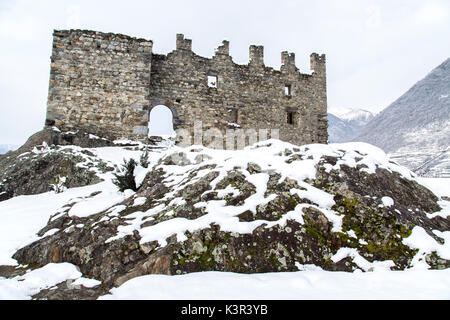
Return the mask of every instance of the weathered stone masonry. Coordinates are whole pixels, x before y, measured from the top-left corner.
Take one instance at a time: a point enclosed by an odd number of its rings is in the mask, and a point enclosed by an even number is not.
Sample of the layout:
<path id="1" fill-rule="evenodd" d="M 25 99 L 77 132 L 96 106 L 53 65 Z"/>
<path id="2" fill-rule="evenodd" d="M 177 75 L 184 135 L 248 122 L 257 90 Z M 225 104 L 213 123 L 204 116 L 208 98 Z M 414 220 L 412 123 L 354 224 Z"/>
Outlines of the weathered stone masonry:
<path id="1" fill-rule="evenodd" d="M 294 53 L 281 52 L 282 65 L 279 71 L 264 65 L 263 46 L 250 46 L 250 60 L 248 65 L 239 65 L 233 62 L 229 52 L 229 42 L 224 40 L 212 58 L 201 57 L 192 52 L 192 42 L 181 34 L 177 34 L 176 49 L 167 55 L 153 54 L 152 41 L 116 34 L 77 30 L 54 31 L 46 126 L 56 126 L 63 130 L 85 129 L 95 134 L 112 138 L 143 138 L 147 135 L 150 112 L 154 106 L 165 105 L 172 110 L 175 129 L 184 128 L 193 133 L 195 121 L 202 121 L 203 130 L 218 128 L 225 137 L 226 130 L 238 127 L 245 129 L 280 129 L 280 139 L 298 144 L 327 142 L 327 108 L 325 55 L 311 54 L 312 75 L 300 73 L 296 66 Z M 208 78 L 216 83 L 208 86 Z"/>

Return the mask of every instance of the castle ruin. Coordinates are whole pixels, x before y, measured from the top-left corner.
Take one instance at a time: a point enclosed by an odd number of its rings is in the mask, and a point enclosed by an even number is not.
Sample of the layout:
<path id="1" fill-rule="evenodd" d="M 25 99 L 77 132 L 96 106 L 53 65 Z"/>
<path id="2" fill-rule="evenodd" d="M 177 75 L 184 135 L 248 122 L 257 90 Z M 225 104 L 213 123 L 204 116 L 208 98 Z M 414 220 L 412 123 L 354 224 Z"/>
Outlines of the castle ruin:
<path id="1" fill-rule="evenodd" d="M 56 126 L 62 130 L 84 129 L 94 134 L 114 139 L 124 138 L 141 139 L 147 137 L 150 112 L 156 105 L 164 105 L 172 111 L 174 129 L 185 129 L 193 132 L 195 121 L 201 121 L 204 130 L 216 128 L 225 134 L 228 129 L 279 129 L 279 139 L 299 145 L 311 143 L 327 143 L 327 108 L 325 55 L 311 54 L 311 74 L 302 74 L 296 66 L 294 53 L 281 52 L 282 65 L 279 71 L 264 65 L 264 46 L 250 46 L 250 59 L 247 65 L 235 64 L 229 54 L 229 41 L 224 41 L 216 50 L 212 58 L 201 57 L 192 51 L 192 41 L 177 33 L 175 50 L 166 55 L 156 54 L 152 51 L 152 41 L 117 34 L 80 30 L 55 30 L 53 34 L 53 45 L 46 121 L 45 126 Z"/>

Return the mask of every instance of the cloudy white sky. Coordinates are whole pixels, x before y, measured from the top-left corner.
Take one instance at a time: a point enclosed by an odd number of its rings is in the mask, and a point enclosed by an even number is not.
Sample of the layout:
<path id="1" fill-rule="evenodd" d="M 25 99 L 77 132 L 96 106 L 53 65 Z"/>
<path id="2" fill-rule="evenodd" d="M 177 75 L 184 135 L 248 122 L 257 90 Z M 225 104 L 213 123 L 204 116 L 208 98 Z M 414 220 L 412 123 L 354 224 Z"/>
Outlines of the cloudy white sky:
<path id="1" fill-rule="evenodd" d="M 275 1 L 223 0 L 196 1 L 154 0 L 141 1 L 89 0 L 72 1 L 40 0 L 0 0 L 0 143 L 22 144 L 30 135 L 43 128 L 45 117 L 53 29 L 65 29 L 76 28 L 119 33 L 154 40 L 154 52 L 166 54 L 175 48 L 175 33 L 184 33 L 187 38 L 193 39 L 193 50 L 199 55 L 211 57 L 216 47 L 225 39 L 230 40 L 230 52 L 235 62 L 245 65 L 248 61 L 248 48 L 250 44 L 265 45 L 265 65 L 280 69 L 280 52 L 286 50 L 296 53 L 297 66 L 304 72 L 309 72 L 309 55 L 314 52 L 327 54 L 328 88 L 328 108 L 362 108 L 376 112 L 386 107 L 419 80 L 450 56 L 450 0 L 322 0 L 279 0 Z"/>

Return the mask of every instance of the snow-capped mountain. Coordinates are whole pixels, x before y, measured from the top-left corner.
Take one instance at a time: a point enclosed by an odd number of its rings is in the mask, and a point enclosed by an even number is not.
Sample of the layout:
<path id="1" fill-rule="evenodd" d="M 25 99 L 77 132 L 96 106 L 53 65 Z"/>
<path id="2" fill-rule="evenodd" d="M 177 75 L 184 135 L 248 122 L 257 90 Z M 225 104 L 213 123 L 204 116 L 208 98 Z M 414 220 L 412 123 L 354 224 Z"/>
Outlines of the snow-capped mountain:
<path id="1" fill-rule="evenodd" d="M 393 156 L 395 160 L 424 176 L 439 176 L 443 177 L 450 176 L 450 158 L 448 148 L 450 144 L 450 58 L 433 70 L 423 79 L 418 82 L 403 95 L 369 122 L 353 141 L 363 141 L 377 146 Z"/>
<path id="2" fill-rule="evenodd" d="M 9 151 L 12 151 L 17 149 L 18 147 L 17 145 L 7 144 L 4 144 L 0 145 L 0 154 L 5 154 Z"/>
<path id="3" fill-rule="evenodd" d="M 328 113 L 328 127 L 329 139 L 330 143 L 337 143 L 348 142 L 357 135 L 360 131 L 374 116 L 371 112 L 365 110 L 359 109 L 352 109 L 346 108 L 344 109 L 340 109 L 330 110 L 330 113 Z"/>
<path id="4" fill-rule="evenodd" d="M 368 123 L 369 121 L 373 119 L 374 115 L 374 114 L 369 111 L 363 109 L 341 108 L 339 109 L 331 109 L 330 112 L 341 119 L 353 124 L 364 125 Z"/>

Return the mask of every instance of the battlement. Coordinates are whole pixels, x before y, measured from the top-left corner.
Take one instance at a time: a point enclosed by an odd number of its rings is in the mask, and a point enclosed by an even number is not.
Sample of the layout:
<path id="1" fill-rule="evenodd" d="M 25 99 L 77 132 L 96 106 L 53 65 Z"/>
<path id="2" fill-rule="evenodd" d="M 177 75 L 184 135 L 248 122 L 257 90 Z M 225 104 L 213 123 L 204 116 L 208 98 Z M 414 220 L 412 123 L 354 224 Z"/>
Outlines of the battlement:
<path id="1" fill-rule="evenodd" d="M 291 65 L 295 66 L 295 53 L 290 53 L 286 51 L 283 51 L 281 54 L 281 61 L 282 65 Z"/>
<path id="2" fill-rule="evenodd" d="M 176 39 L 176 50 L 183 50 L 192 51 L 192 40 L 188 39 L 185 39 L 183 34 L 177 34 Z"/>
<path id="3" fill-rule="evenodd" d="M 253 66 L 260 67 L 264 66 L 264 46 L 251 45 L 249 49 L 249 56 L 250 58 L 249 65 Z"/>
<path id="4" fill-rule="evenodd" d="M 281 54 L 281 64 L 282 62 L 281 68 L 280 68 L 282 72 L 297 72 L 298 70 L 295 64 L 295 53 L 290 53 L 286 51 L 283 51 Z"/>
<path id="5" fill-rule="evenodd" d="M 218 55 L 224 55 L 229 56 L 229 41 L 225 40 L 223 42 L 222 40 L 222 45 L 217 48 L 215 54 Z"/>
<path id="6" fill-rule="evenodd" d="M 318 63 L 325 63 L 326 61 L 326 55 L 324 54 L 320 55 L 316 53 L 312 53 L 311 55 L 311 59 L 313 62 L 313 60 Z"/>
<path id="7" fill-rule="evenodd" d="M 253 67 L 265 68 L 264 57 L 264 46 L 260 45 L 249 45 L 249 61 L 248 66 Z M 280 72 L 295 73 L 299 72 L 299 70 L 295 64 L 295 53 L 284 51 L 281 54 L 281 64 Z M 187 52 L 195 54 L 192 50 L 192 39 L 185 39 L 184 34 L 177 34 L 176 39 L 176 51 Z M 223 40 L 221 45 L 216 48 L 215 53 L 215 57 L 226 57 L 232 59 L 230 56 L 230 42 L 226 40 Z M 318 73 L 321 68 L 318 64 L 325 64 L 325 55 L 319 55 L 315 53 L 311 55 L 311 70 L 314 70 L 313 65 Z M 187 58 L 192 56 L 188 54 L 189 55 L 181 55 L 180 58 Z"/>
<path id="8" fill-rule="evenodd" d="M 321 74 L 325 75 L 326 69 L 326 55 L 324 54 L 320 55 L 316 53 L 312 53 L 310 57 L 310 67 L 312 71 L 313 69 L 315 73 L 321 73 Z"/>
<path id="9" fill-rule="evenodd" d="M 318 142 L 327 143 L 327 112 L 325 55 L 311 54 L 312 75 L 301 74 L 295 64 L 295 53 L 285 51 L 281 53 L 281 67 L 279 71 L 264 65 L 264 45 L 253 45 L 249 46 L 249 63 L 245 65 L 234 64 L 230 55 L 230 41 L 224 40 L 217 48 L 212 59 L 199 56 L 192 51 L 192 41 L 181 34 L 176 34 L 176 49 L 167 55 L 153 54 L 153 41 L 119 34 L 82 30 L 55 30 L 53 36 L 53 47 L 46 121 L 47 126 L 55 125 L 64 130 L 83 128 L 93 133 L 114 138 L 144 138 L 149 130 L 150 112 L 155 105 L 165 105 L 172 111 L 174 128 L 193 129 L 195 121 L 201 121 L 205 128 L 216 128 L 223 133 L 237 126 L 242 129 L 279 129 L 281 139 L 297 144 Z"/>

